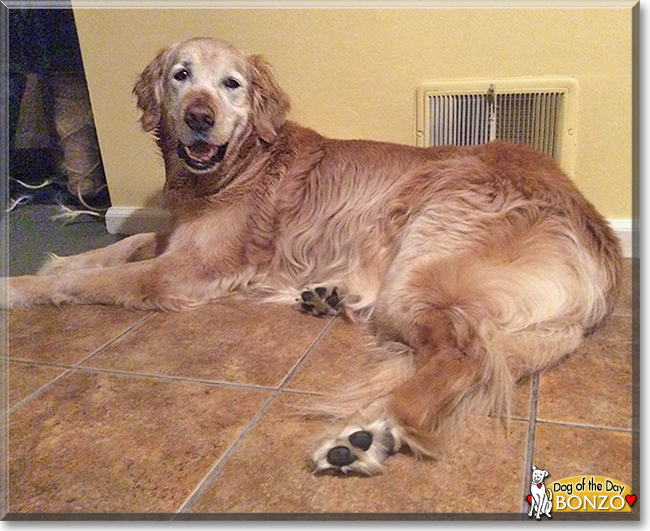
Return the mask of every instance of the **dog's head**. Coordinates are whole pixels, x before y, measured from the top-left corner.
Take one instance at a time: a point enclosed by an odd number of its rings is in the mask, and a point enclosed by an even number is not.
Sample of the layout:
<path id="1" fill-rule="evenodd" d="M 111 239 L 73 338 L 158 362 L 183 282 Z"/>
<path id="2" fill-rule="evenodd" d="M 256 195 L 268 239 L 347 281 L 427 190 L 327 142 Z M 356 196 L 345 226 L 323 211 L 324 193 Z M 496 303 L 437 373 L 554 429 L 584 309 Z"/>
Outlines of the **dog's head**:
<path id="1" fill-rule="evenodd" d="M 144 70 L 135 84 L 133 91 L 142 114 L 140 121 L 145 130 L 172 137 L 177 155 L 187 168 L 197 173 L 212 170 L 223 158 L 230 143 L 252 132 L 263 142 L 270 143 L 275 139 L 278 128 L 284 123 L 289 106 L 289 99 L 278 85 L 265 61 L 260 56 L 244 54 L 225 42 L 208 38 L 198 38 L 174 44 L 161 52 Z"/>
<path id="2" fill-rule="evenodd" d="M 549 474 L 547 470 L 545 470 L 537 469 L 533 464 L 532 468 L 533 472 L 532 473 L 532 482 L 536 484 L 542 483 L 545 477 L 547 477 Z"/>

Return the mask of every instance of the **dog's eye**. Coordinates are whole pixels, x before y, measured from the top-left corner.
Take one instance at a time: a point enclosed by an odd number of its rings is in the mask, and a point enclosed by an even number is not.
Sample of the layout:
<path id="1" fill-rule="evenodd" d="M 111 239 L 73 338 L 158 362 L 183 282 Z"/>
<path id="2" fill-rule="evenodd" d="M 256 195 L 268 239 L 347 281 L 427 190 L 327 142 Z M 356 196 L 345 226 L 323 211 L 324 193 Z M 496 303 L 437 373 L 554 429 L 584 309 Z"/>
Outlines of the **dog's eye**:
<path id="1" fill-rule="evenodd" d="M 186 79 L 190 76 L 190 74 L 188 70 L 184 68 L 180 70 L 173 76 L 175 80 L 180 81 L 182 81 Z"/>
<path id="2" fill-rule="evenodd" d="M 241 85 L 236 79 L 231 77 L 231 78 L 226 79 L 223 83 L 227 88 L 231 89 L 235 89 L 240 87 Z"/>

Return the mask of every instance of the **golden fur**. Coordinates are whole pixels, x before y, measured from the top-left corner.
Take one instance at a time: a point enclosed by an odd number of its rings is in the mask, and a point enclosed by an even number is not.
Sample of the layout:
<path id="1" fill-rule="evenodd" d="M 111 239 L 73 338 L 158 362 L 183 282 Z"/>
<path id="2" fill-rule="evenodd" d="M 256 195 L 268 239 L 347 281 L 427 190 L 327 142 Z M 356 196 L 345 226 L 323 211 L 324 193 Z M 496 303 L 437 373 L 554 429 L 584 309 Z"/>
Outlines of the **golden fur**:
<path id="1" fill-rule="evenodd" d="M 144 130 L 155 132 L 166 166 L 165 198 L 176 222 L 169 235 L 139 234 L 104 249 L 66 258 L 54 257 L 37 275 L 10 279 L 7 296 L 10 307 L 52 303 L 115 304 L 141 309 L 179 310 L 211 301 L 230 291 L 256 292 L 269 299 L 294 303 L 307 286 L 338 287 L 345 310 L 352 318 L 369 320 L 386 351 L 400 350 L 366 386 L 346 395 L 356 426 L 375 436 L 375 446 L 364 452 L 344 442 L 350 430 L 325 441 L 313 456 L 317 468 L 370 473 L 378 471 L 386 454 L 404 444 L 419 453 L 434 455 L 444 422 L 471 403 L 486 409 L 506 408 L 515 380 L 553 364 L 573 349 L 609 313 L 616 297 L 621 256 L 618 242 L 603 218 L 550 159 L 527 147 L 498 142 L 470 147 L 419 148 L 360 140 L 331 140 L 285 119 L 290 103 L 261 57 L 243 54 L 226 43 L 212 39 L 192 39 L 163 50 L 143 72 L 134 88 Z M 354 455 L 354 463 L 333 467 L 327 457 L 333 448 L 343 445 Z"/>

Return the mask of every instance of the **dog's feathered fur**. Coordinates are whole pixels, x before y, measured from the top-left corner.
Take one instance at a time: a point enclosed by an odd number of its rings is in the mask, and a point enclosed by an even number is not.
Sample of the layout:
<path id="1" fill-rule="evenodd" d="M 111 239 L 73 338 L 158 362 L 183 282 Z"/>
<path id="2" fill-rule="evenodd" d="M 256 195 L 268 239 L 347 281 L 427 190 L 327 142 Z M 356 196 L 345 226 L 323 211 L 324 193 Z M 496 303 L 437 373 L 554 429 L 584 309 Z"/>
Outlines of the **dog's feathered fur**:
<path id="1" fill-rule="evenodd" d="M 470 401 L 489 408 L 506 405 L 515 380 L 548 366 L 578 346 L 585 334 L 597 327 L 615 303 L 621 257 L 619 243 L 603 218 L 550 159 L 528 147 L 497 142 L 469 147 L 420 148 L 360 140 L 331 140 L 285 119 L 290 103 L 261 57 L 245 55 L 217 39 L 195 39 L 166 48 L 143 72 L 134 89 L 145 130 L 154 131 L 166 165 L 165 197 L 175 220 L 174 230 L 164 235 L 138 235 L 84 255 L 52 259 L 37 276 L 10 279 L 8 299 L 11 306 L 47 303 L 119 304 L 130 308 L 176 310 L 208 302 L 232 290 L 247 290 L 277 300 L 293 302 L 305 286 L 322 284 L 339 288 L 345 309 L 352 317 L 371 321 L 380 342 L 404 345 L 412 353 L 375 378 L 371 387 L 375 403 L 358 392 L 351 406 L 368 419 L 387 418 L 400 442 L 423 454 L 433 454 L 443 422 Z M 223 159 L 207 170 L 194 170 L 181 159 L 180 149 L 205 160 L 218 146 L 226 146 Z M 199 134 L 187 127 L 189 108 L 215 121 L 211 131 Z M 192 71 L 189 80 L 173 77 L 183 65 Z"/>

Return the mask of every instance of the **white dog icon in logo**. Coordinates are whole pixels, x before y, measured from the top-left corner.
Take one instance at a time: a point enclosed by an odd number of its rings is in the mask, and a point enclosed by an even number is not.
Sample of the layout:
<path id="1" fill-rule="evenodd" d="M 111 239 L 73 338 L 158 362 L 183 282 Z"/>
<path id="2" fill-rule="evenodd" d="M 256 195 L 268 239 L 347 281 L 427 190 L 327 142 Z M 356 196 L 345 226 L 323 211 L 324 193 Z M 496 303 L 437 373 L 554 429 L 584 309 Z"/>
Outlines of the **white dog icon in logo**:
<path id="1" fill-rule="evenodd" d="M 544 480 L 549 474 L 547 470 L 543 470 L 537 469 L 533 464 L 532 468 L 533 472 L 532 475 L 531 494 L 527 497 L 531 507 L 528 516 L 532 517 L 534 511 L 536 508 L 536 519 L 540 520 L 541 514 L 545 514 L 549 518 L 551 518 L 552 502 L 551 503 L 552 493 L 544 484 Z"/>

